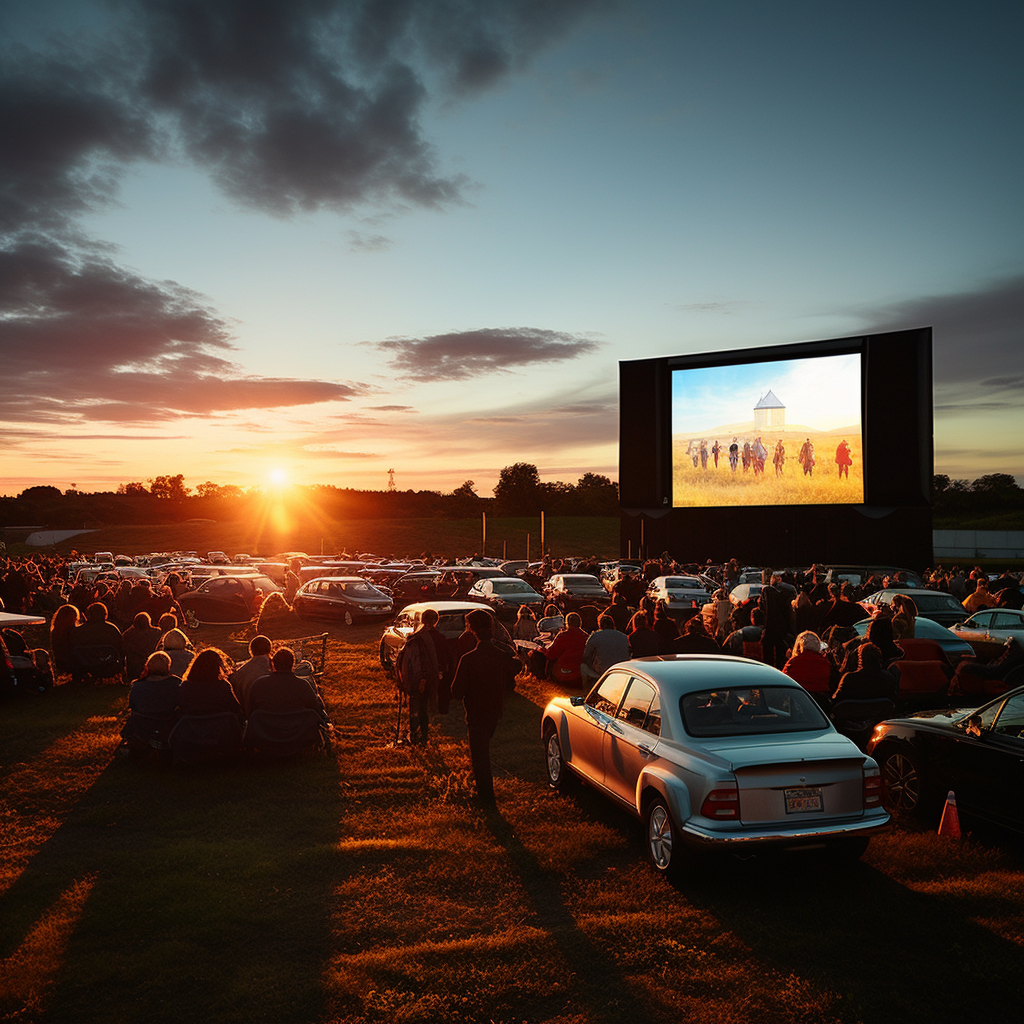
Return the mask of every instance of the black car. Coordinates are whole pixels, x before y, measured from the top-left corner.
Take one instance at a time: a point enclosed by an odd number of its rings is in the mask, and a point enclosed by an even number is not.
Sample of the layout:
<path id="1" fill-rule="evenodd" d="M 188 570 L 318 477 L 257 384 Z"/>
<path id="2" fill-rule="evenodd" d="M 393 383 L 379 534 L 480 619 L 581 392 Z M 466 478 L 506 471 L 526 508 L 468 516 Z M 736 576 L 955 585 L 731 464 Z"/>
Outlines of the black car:
<path id="1" fill-rule="evenodd" d="M 191 626 L 201 623 L 239 624 L 249 622 L 258 612 L 264 598 L 273 592 L 279 591 L 280 587 L 269 576 L 253 575 L 236 576 L 222 575 L 212 576 L 193 590 L 179 595 L 178 602 L 184 613 L 187 623 Z"/>
<path id="2" fill-rule="evenodd" d="M 878 763 L 882 772 L 884 797 L 892 810 L 923 814 L 935 814 L 951 790 L 955 793 L 958 812 L 1024 833 L 1024 704 L 1024 688 L 1014 689 L 980 707 L 924 712 L 878 724 L 866 750 Z"/>
<path id="3" fill-rule="evenodd" d="M 886 607 L 891 606 L 895 595 L 901 594 L 913 600 L 921 617 L 928 618 L 949 628 L 963 621 L 967 615 L 963 605 L 948 593 L 921 588 L 901 587 L 890 587 L 865 598 L 862 603 Z"/>
<path id="4" fill-rule="evenodd" d="M 339 621 L 349 625 L 355 622 L 391 618 L 394 608 L 392 599 L 365 579 L 350 576 L 318 578 L 304 584 L 298 589 L 293 600 L 293 608 L 300 618 Z"/>

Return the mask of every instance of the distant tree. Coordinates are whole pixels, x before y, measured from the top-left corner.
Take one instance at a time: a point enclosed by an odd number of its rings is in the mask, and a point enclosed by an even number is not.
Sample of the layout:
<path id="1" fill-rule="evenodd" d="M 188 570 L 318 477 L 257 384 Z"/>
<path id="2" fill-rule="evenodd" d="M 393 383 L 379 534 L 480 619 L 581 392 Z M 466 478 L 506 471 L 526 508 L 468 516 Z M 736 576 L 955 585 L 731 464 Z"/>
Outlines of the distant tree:
<path id="1" fill-rule="evenodd" d="M 508 515 L 533 515 L 540 511 L 542 500 L 538 468 L 534 465 L 526 463 L 518 463 L 501 469 L 498 482 L 494 488 L 493 492 L 502 513 Z"/>
<path id="2" fill-rule="evenodd" d="M 609 477 L 600 474 L 586 473 L 580 477 L 575 489 L 576 504 L 579 514 L 594 515 L 618 515 L 618 487 Z"/>
<path id="3" fill-rule="evenodd" d="M 159 476 L 150 481 L 150 493 L 157 497 L 174 500 L 184 499 L 189 494 L 189 489 L 184 487 L 183 474 L 178 474 L 174 476 Z"/>
<path id="4" fill-rule="evenodd" d="M 116 490 L 118 494 L 136 495 L 147 494 L 149 493 L 143 483 L 138 481 L 131 481 L 133 482 L 121 483 Z"/>
<path id="5" fill-rule="evenodd" d="M 472 480 L 467 480 L 452 492 L 453 497 L 462 498 L 477 498 L 479 497 L 475 491 L 475 482 Z"/>
<path id="6" fill-rule="evenodd" d="M 18 495 L 18 499 L 33 500 L 46 500 L 63 497 L 62 493 L 59 488 L 49 485 L 36 485 L 26 489 Z"/>

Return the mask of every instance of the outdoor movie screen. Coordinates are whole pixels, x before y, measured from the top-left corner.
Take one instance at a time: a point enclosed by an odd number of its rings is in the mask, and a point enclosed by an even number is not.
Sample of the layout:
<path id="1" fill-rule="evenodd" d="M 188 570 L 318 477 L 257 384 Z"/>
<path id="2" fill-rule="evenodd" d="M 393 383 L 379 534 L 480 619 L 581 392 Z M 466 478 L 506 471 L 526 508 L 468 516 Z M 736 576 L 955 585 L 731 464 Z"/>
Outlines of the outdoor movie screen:
<path id="1" fill-rule="evenodd" d="M 860 503 L 864 501 L 861 356 L 857 353 L 672 370 L 671 384 L 673 507 Z"/>

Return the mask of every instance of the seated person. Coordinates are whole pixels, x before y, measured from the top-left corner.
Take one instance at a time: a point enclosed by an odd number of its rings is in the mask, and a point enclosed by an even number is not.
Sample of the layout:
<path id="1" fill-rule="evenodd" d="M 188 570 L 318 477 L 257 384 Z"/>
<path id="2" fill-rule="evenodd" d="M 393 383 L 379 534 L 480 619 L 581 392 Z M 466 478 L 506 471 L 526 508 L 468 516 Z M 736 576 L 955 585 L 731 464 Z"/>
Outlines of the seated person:
<path id="1" fill-rule="evenodd" d="M 763 613 L 760 608 L 754 607 L 750 612 L 751 624 L 738 627 L 728 634 L 723 644 L 724 653 L 740 656 L 744 655 L 744 643 L 760 643 L 763 635 Z"/>
<path id="2" fill-rule="evenodd" d="M 75 662 L 72 672 L 73 680 L 80 681 L 89 674 L 78 660 L 78 652 L 90 647 L 111 647 L 123 662 L 125 650 L 121 632 L 115 624 L 108 621 L 108 609 L 102 602 L 93 602 L 86 608 L 86 621 L 71 631 L 69 640 L 72 656 Z"/>
<path id="3" fill-rule="evenodd" d="M 803 631 L 795 639 L 791 655 L 785 664 L 782 671 L 802 685 L 810 693 L 827 697 L 831 690 L 831 676 L 832 666 L 829 660 L 821 651 L 821 641 L 813 631 Z"/>
<path id="4" fill-rule="evenodd" d="M 883 656 L 879 648 L 873 643 L 866 642 L 857 647 L 858 668 L 843 675 L 836 690 L 832 696 L 833 704 L 843 700 L 897 699 L 897 683 L 894 677 L 883 668 Z"/>
<path id="5" fill-rule="evenodd" d="M 177 628 L 173 628 L 164 634 L 159 643 L 159 647 L 166 651 L 171 659 L 172 673 L 183 678 L 195 655 L 192 646 L 185 633 Z"/>
<path id="6" fill-rule="evenodd" d="M 326 713 L 321 699 L 308 677 L 297 676 L 293 671 L 295 663 L 294 651 L 287 647 L 282 647 L 270 658 L 274 671 L 254 681 L 249 688 L 246 708 L 247 714 L 260 710 L 276 713 L 284 713 L 307 709 L 316 710 L 322 721 L 326 721 Z"/>
<path id="7" fill-rule="evenodd" d="M 130 711 L 147 716 L 169 716 L 173 714 L 177 706 L 179 687 L 182 681 L 179 677 L 171 673 L 171 660 L 166 652 L 158 651 L 149 655 L 139 677 L 132 682 L 128 702 Z"/>
<path id="8" fill-rule="evenodd" d="M 153 625 L 149 613 L 145 611 L 140 611 L 135 614 L 131 625 L 122 635 L 126 653 L 126 678 L 134 679 L 140 675 L 149 655 L 155 651 L 162 635 L 159 627 Z"/>
<path id="9" fill-rule="evenodd" d="M 229 662 L 226 655 L 217 648 L 208 648 L 197 655 L 187 669 L 178 690 L 178 710 L 183 714 L 211 714 L 219 712 L 232 712 L 242 719 L 243 709 L 228 679 Z"/>
<path id="10" fill-rule="evenodd" d="M 655 656 L 660 653 L 661 645 L 660 637 L 650 628 L 648 613 L 639 610 L 631 619 L 627 632 L 631 657 L 636 658 Z"/>
<path id="11" fill-rule="evenodd" d="M 581 624 L 581 619 L 578 613 L 572 612 L 565 615 L 565 627 L 557 633 L 549 645 L 538 653 L 548 661 L 551 677 L 556 681 L 572 685 L 580 685 L 581 679 L 580 666 L 588 637 Z"/>
<path id="12" fill-rule="evenodd" d="M 665 650 L 665 654 L 723 654 L 722 648 L 708 632 L 701 615 L 695 615 L 686 622 L 683 634 L 670 642 Z"/>
<path id="13" fill-rule="evenodd" d="M 250 658 L 235 669 L 229 677 L 232 687 L 243 706 L 247 708 L 247 698 L 249 689 L 256 680 L 271 673 L 273 669 L 270 657 L 272 646 L 270 639 L 261 633 L 251 640 L 248 647 Z"/>
<path id="14" fill-rule="evenodd" d="M 628 660 L 630 656 L 629 640 L 625 633 L 619 631 L 615 625 L 615 621 L 610 614 L 603 614 L 598 621 L 598 629 L 591 633 L 586 642 L 581 658 L 580 672 L 582 681 L 586 686 L 597 680 L 612 665 Z"/>
<path id="15" fill-rule="evenodd" d="M 544 615 L 537 623 L 537 629 L 539 633 L 554 634 L 564 628 L 565 622 L 565 617 L 554 604 L 548 604 L 545 609 Z"/>

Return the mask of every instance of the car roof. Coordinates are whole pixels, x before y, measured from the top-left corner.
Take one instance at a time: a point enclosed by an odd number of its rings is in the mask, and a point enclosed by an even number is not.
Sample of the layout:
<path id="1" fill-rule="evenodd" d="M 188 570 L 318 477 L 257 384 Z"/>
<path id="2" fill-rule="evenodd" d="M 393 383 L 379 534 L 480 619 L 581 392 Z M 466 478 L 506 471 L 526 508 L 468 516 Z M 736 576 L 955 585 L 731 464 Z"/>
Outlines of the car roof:
<path id="1" fill-rule="evenodd" d="M 409 612 L 420 615 L 425 609 L 432 608 L 440 614 L 454 612 L 467 612 L 475 610 L 483 610 L 493 614 L 489 605 L 481 602 L 453 601 L 430 601 L 407 604 L 402 612 Z"/>
<path id="2" fill-rule="evenodd" d="M 788 686 L 799 688 L 799 684 L 772 666 L 740 657 L 725 655 L 680 654 L 655 656 L 618 663 L 612 669 L 630 671 L 646 677 L 674 695 L 712 690 L 729 687 Z"/>

